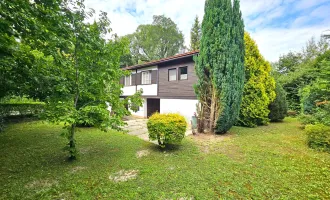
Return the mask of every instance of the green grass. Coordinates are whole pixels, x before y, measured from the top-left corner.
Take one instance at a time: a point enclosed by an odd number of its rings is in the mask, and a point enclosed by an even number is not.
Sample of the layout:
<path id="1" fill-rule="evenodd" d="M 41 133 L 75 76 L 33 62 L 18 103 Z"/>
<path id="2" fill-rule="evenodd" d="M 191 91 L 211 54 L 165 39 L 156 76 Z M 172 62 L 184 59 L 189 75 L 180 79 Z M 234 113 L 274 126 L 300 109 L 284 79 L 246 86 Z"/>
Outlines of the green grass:
<path id="1" fill-rule="evenodd" d="M 177 199 L 181 198 L 210 199 L 330 199 L 330 154 L 318 152 L 310 149 L 306 146 L 304 133 L 297 121 L 289 118 L 283 123 L 277 123 L 253 129 L 237 127 L 231 129 L 229 136 L 208 140 L 190 137 L 185 139 L 180 147 L 165 151 L 161 151 L 156 145 L 143 141 L 135 137 L 116 132 L 102 132 L 92 128 L 81 129 L 77 134 L 77 141 L 80 154 L 79 160 L 72 162 L 66 161 L 67 154 L 62 149 L 67 141 L 59 135 L 63 130 L 60 126 L 37 122 L 28 122 L 9 125 L 4 133 L 0 133 L 0 199 Z M 138 176 L 132 180 L 116 183 L 109 180 L 109 176 L 121 170 L 138 170 Z M 150 150 L 150 155 L 138 159 L 135 153 L 140 150 Z"/>

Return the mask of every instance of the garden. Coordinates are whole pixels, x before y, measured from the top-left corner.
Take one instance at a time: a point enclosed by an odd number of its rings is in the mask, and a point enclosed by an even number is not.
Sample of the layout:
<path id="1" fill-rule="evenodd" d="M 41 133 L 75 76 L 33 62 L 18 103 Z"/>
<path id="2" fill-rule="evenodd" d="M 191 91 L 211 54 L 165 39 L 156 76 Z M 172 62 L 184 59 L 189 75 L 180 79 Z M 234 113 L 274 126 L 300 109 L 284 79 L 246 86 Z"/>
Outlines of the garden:
<path id="1" fill-rule="evenodd" d="M 82 0 L 65 0 L 33 1 L 0 1 L 0 164 L 0 199 L 330 199 L 330 51 L 329 36 L 323 34 L 319 39 L 311 38 L 301 50 L 281 55 L 277 61 L 271 63 L 264 58 L 252 36 L 245 28 L 239 0 L 206 0 L 204 18 L 202 22 L 196 17 L 192 26 L 189 50 L 195 52 L 194 61 L 197 80 L 192 86 L 198 100 L 194 117 L 196 125 L 193 135 L 186 136 L 189 121 L 178 113 L 153 113 L 146 125 L 150 141 L 144 141 L 125 130 L 125 118 L 131 115 L 130 111 L 138 111 L 143 103 L 143 89 L 124 99 L 121 79 L 130 75 L 130 70 L 124 70 L 125 66 L 135 65 L 176 55 L 183 49 L 188 49 L 184 44 L 184 36 L 175 22 L 164 15 L 154 15 L 152 24 L 140 24 L 134 33 L 120 36 L 113 32 L 107 13 L 100 11 L 97 18 L 95 10 L 86 8 Z"/>
<path id="2" fill-rule="evenodd" d="M 210 136 L 206 135 L 190 136 L 184 139 L 180 145 L 163 149 L 152 143 L 144 141 L 134 136 L 114 131 L 105 132 L 92 128 L 79 128 L 77 132 L 77 140 L 79 155 L 79 159 L 73 162 L 67 162 L 66 153 L 62 149 L 66 139 L 60 136 L 63 131 L 62 126 L 35 121 L 8 124 L 5 132 L 0 134 L 1 165 L 0 174 L 0 199 L 143 199 L 244 199 L 248 198 L 267 199 L 327 199 L 330 195 L 330 154 L 309 149 L 306 144 L 306 136 L 299 122 L 294 118 L 286 118 L 283 123 L 273 123 L 255 128 L 233 127 L 228 134 L 221 136 L 214 135 Z"/>

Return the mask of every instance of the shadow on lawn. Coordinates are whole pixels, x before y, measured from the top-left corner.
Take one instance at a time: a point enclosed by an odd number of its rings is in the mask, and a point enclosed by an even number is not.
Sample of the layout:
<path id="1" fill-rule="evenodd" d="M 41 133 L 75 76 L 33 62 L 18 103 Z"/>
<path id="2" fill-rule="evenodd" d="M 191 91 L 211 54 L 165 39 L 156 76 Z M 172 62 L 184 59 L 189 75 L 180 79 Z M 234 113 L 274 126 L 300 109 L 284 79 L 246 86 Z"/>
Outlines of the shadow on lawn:
<path id="1" fill-rule="evenodd" d="M 167 144 L 163 149 L 161 146 L 154 144 L 150 144 L 149 146 L 150 150 L 157 152 L 169 152 L 171 153 L 179 151 L 182 149 L 182 144 Z"/>

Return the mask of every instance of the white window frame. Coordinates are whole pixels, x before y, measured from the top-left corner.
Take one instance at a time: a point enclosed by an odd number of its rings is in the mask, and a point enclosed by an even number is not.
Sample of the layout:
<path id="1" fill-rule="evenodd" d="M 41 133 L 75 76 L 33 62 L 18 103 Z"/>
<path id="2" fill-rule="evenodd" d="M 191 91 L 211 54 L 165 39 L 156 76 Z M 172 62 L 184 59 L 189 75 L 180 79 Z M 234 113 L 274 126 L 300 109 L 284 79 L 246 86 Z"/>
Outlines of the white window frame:
<path id="1" fill-rule="evenodd" d="M 125 86 L 131 86 L 132 84 L 132 77 L 130 74 L 129 76 L 125 76 Z"/>
<path id="2" fill-rule="evenodd" d="M 142 85 L 146 85 L 151 84 L 151 75 L 150 71 L 142 71 L 141 74 L 141 83 Z"/>
<path id="3" fill-rule="evenodd" d="M 178 79 L 177 68 L 171 68 L 173 69 L 168 69 L 168 81 L 171 81 L 169 82 L 173 81 L 177 81 Z M 170 71 L 175 71 L 175 79 L 171 80 L 170 78 L 171 76 L 170 75 Z"/>

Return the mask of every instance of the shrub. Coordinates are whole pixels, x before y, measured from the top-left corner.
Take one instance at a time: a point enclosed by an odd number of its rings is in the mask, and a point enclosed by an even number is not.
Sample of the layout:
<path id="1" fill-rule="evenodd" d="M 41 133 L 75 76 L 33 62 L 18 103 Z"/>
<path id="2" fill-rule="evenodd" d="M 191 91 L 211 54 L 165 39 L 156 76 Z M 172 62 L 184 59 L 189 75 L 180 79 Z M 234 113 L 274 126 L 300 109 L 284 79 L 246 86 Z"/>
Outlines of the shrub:
<path id="1" fill-rule="evenodd" d="M 4 129 L 4 120 L 2 115 L 1 114 L 0 112 L 0 134 Z"/>
<path id="2" fill-rule="evenodd" d="M 256 43 L 247 32 L 244 36 L 246 50 L 245 55 L 245 81 L 243 96 L 240 110 L 240 114 L 238 120 L 237 125 L 250 127 L 254 127 L 267 124 L 269 121 L 268 114 L 269 116 L 270 111 L 268 107 L 270 103 L 274 101 L 276 93 L 275 92 L 275 81 L 271 74 L 271 67 L 270 63 L 265 60 L 260 53 Z"/>
<path id="3" fill-rule="evenodd" d="M 149 119 L 147 123 L 148 130 L 149 134 L 149 138 L 152 140 L 158 140 L 158 144 L 162 147 L 164 148 L 167 144 L 176 144 L 181 142 L 185 135 L 186 130 L 187 126 L 187 123 L 184 117 L 178 114 L 164 114 L 154 113 Z"/>
<path id="4" fill-rule="evenodd" d="M 324 104 L 318 104 L 316 109 L 314 109 L 314 113 L 312 114 L 301 114 L 299 118 L 302 123 L 303 124 L 305 125 L 310 124 L 323 124 L 327 126 L 330 126 L 330 103 L 326 102 L 322 103 Z"/>
<path id="5" fill-rule="evenodd" d="M 287 114 L 287 109 L 286 94 L 284 90 L 280 84 L 278 83 L 276 83 L 275 94 L 276 92 L 276 97 L 274 101 L 269 105 L 269 108 L 270 112 L 268 118 L 269 116 L 270 121 L 274 122 L 283 120 Z"/>
<path id="6" fill-rule="evenodd" d="M 317 124 L 318 121 L 317 120 L 313 115 L 302 114 L 299 116 L 299 120 L 303 125 L 314 124 L 312 125 Z"/>
<path id="7" fill-rule="evenodd" d="M 39 102 L 35 102 L 33 103 L 0 103 L 0 108 L 1 114 L 3 117 L 18 116 L 36 115 L 40 113 L 44 110 L 44 103 Z"/>
<path id="8" fill-rule="evenodd" d="M 298 112 L 294 110 L 288 110 L 287 115 L 291 117 L 296 117 L 298 114 Z"/>
<path id="9" fill-rule="evenodd" d="M 318 124 L 316 125 L 307 125 L 305 129 L 307 134 L 307 143 L 309 147 L 315 149 L 328 152 L 330 153 L 330 127 L 322 124 Z"/>

